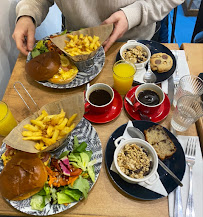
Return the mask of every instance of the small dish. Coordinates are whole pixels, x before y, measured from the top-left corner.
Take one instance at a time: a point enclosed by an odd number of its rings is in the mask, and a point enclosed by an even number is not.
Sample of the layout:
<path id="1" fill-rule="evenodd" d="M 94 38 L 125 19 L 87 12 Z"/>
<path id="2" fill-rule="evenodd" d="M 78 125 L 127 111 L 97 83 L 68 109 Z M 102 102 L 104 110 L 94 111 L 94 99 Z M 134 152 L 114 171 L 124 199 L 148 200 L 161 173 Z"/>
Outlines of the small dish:
<path id="1" fill-rule="evenodd" d="M 126 44 L 123 45 L 120 49 L 120 55 L 123 60 L 127 61 L 129 61 L 125 59 L 123 55 L 123 52 L 128 49 L 135 48 L 138 46 L 142 47 L 142 50 L 146 52 L 147 53 L 147 57 L 145 58 L 147 58 L 144 62 L 138 63 L 134 63 L 134 64 L 136 67 L 137 71 L 145 69 L 146 64 L 147 64 L 150 59 L 151 55 L 151 53 L 148 47 L 141 43 L 136 41 L 137 40 L 128 40 Z"/>
<path id="2" fill-rule="evenodd" d="M 96 113 L 90 110 L 91 109 L 85 111 L 84 118 L 85 118 L 91 122 L 96 123 L 106 123 L 111 121 L 118 117 L 122 109 L 123 105 L 122 97 L 121 96 L 117 91 L 113 89 L 114 93 L 114 98 L 112 104 L 112 106 L 107 112 L 103 113 Z"/>
<path id="3" fill-rule="evenodd" d="M 141 182 L 145 182 L 146 184 L 151 185 L 155 183 L 159 178 L 159 176 L 157 172 L 158 164 L 158 157 L 155 150 L 149 143 L 144 140 L 138 138 L 126 139 L 124 138 L 126 137 L 120 136 L 122 137 L 118 137 L 114 142 L 116 149 L 114 153 L 114 160 L 115 166 L 119 174 L 122 179 L 129 183 L 135 184 Z M 123 172 L 118 164 L 118 154 L 121 153 L 122 149 L 129 144 L 128 148 L 130 148 L 131 145 L 136 144 L 139 148 L 144 149 L 143 158 L 144 160 L 144 156 L 146 157 L 145 153 L 147 154 L 147 158 L 146 161 L 150 160 L 150 165 L 148 165 L 150 169 L 150 172 L 142 178 L 133 178 L 127 175 Z M 136 148 L 137 149 L 131 149 L 131 151 L 135 152 L 135 150 L 140 150 Z M 138 151 L 139 154 L 142 154 L 142 151 Z M 134 160 L 135 165 L 137 163 L 139 164 L 140 162 L 135 162 Z M 129 162 L 125 162 L 125 166 L 127 163 Z M 133 160 L 133 158 L 132 158 L 129 160 Z M 127 149 L 128 151 L 129 153 L 129 149 Z M 153 181 L 152 179 L 153 177 Z"/>
<path id="4" fill-rule="evenodd" d="M 161 121 L 166 118 L 169 113 L 170 109 L 170 102 L 168 97 L 167 94 L 164 93 L 165 95 L 164 101 L 160 107 L 153 113 L 148 115 L 150 120 L 151 121 L 157 123 Z M 141 120 L 140 116 L 139 111 L 134 111 L 132 106 L 124 99 L 124 106 L 127 112 L 133 119 L 137 120 Z M 135 96 L 135 90 L 139 87 L 137 86 L 133 87 L 126 95 L 132 102 L 134 102 Z"/>

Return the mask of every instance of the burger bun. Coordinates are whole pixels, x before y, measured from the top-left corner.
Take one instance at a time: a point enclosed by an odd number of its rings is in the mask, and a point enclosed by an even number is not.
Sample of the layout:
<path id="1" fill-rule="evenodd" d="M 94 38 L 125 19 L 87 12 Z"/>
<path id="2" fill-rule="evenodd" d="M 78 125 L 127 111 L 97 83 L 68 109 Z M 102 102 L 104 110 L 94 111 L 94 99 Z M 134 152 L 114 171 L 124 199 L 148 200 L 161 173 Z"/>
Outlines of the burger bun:
<path id="1" fill-rule="evenodd" d="M 32 59 L 28 62 L 26 64 L 25 69 L 28 75 L 34 79 L 35 80 L 39 81 L 43 81 L 47 80 L 51 78 L 57 73 L 60 66 L 60 57 L 58 53 L 54 51 L 52 52 L 46 52 L 39 55 Z"/>
<path id="2" fill-rule="evenodd" d="M 6 165 L 3 169 L 0 175 L 0 190 L 3 197 L 9 200 L 23 200 L 28 198 L 40 191 L 43 187 L 45 183 L 47 180 L 47 172 L 44 164 L 40 159 L 37 154 L 34 154 L 18 151 Z"/>

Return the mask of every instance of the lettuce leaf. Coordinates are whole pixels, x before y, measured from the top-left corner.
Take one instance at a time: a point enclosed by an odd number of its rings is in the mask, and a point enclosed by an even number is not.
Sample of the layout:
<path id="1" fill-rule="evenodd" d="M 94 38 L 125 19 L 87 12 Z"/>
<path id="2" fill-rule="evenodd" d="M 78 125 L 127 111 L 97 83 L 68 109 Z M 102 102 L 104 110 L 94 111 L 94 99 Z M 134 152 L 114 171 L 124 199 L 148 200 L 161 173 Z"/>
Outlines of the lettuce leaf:
<path id="1" fill-rule="evenodd" d="M 69 185 L 69 188 L 73 189 L 77 189 L 82 192 L 83 196 L 86 198 L 87 198 L 87 194 L 88 194 L 90 188 L 89 183 L 87 179 L 82 178 L 81 174 L 78 179 L 74 182 L 73 186 Z"/>
<path id="2" fill-rule="evenodd" d="M 74 202 L 75 200 L 66 194 L 62 191 L 61 192 L 57 192 L 58 205 L 59 204 L 64 204 Z"/>
<path id="3" fill-rule="evenodd" d="M 45 202 L 44 197 L 36 194 L 37 195 L 32 196 L 30 204 L 31 205 L 31 209 L 36 210 L 42 211 L 45 206 Z"/>

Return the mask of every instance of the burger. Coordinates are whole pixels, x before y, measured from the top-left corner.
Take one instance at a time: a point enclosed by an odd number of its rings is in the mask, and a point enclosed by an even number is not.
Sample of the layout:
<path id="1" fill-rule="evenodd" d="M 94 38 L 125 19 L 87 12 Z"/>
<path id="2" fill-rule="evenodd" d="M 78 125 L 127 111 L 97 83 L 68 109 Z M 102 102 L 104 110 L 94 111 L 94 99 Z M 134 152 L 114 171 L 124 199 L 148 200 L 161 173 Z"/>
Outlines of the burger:
<path id="1" fill-rule="evenodd" d="M 46 52 L 39 55 L 30 60 L 28 63 L 26 63 L 25 69 L 29 76 L 38 81 L 48 81 L 52 83 L 59 84 L 63 84 L 70 83 L 76 76 L 78 72 L 77 68 L 66 56 L 55 51 L 51 51 L 53 52 Z"/>
<path id="2" fill-rule="evenodd" d="M 3 197 L 10 200 L 15 200 L 17 201 L 26 199 L 30 197 L 38 192 L 43 188 L 45 183 L 47 180 L 47 173 L 46 168 L 44 164 L 37 154 L 33 154 L 20 151 L 18 151 L 6 165 L 3 169 L 0 175 L 0 190 Z"/>

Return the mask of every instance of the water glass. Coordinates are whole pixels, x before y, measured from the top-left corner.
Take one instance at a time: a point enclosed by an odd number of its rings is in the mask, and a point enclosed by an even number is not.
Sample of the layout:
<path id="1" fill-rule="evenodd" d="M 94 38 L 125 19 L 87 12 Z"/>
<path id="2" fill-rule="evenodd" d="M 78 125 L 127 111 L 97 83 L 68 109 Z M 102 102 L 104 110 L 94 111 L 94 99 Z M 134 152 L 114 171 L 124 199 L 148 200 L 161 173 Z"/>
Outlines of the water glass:
<path id="1" fill-rule="evenodd" d="M 3 136 L 7 136 L 14 127 L 17 126 L 17 123 L 10 110 L 5 102 L 0 101 L 0 135 Z"/>
<path id="2" fill-rule="evenodd" d="M 203 80 L 200 78 L 196 76 L 192 75 L 184 75 L 180 80 L 175 94 L 174 97 L 173 103 L 174 107 L 176 107 L 177 102 L 180 97 L 186 95 L 196 95 L 201 96 L 203 93 Z"/>
<path id="3" fill-rule="evenodd" d="M 136 68 L 134 64 L 124 61 L 125 60 L 121 60 L 117 62 L 116 62 L 113 67 L 113 72 L 114 86 L 113 86 L 115 90 L 119 92 L 119 94 L 123 95 L 125 94 L 131 89 L 135 72 L 136 72 Z"/>
<path id="4" fill-rule="evenodd" d="M 199 96 L 189 95 L 184 95 L 178 99 L 176 108 L 175 109 L 172 117 L 171 124 L 172 128 L 173 128 L 177 131 L 183 132 L 184 131 L 185 131 L 194 123 L 201 117 L 203 116 L 203 102 Z"/>

